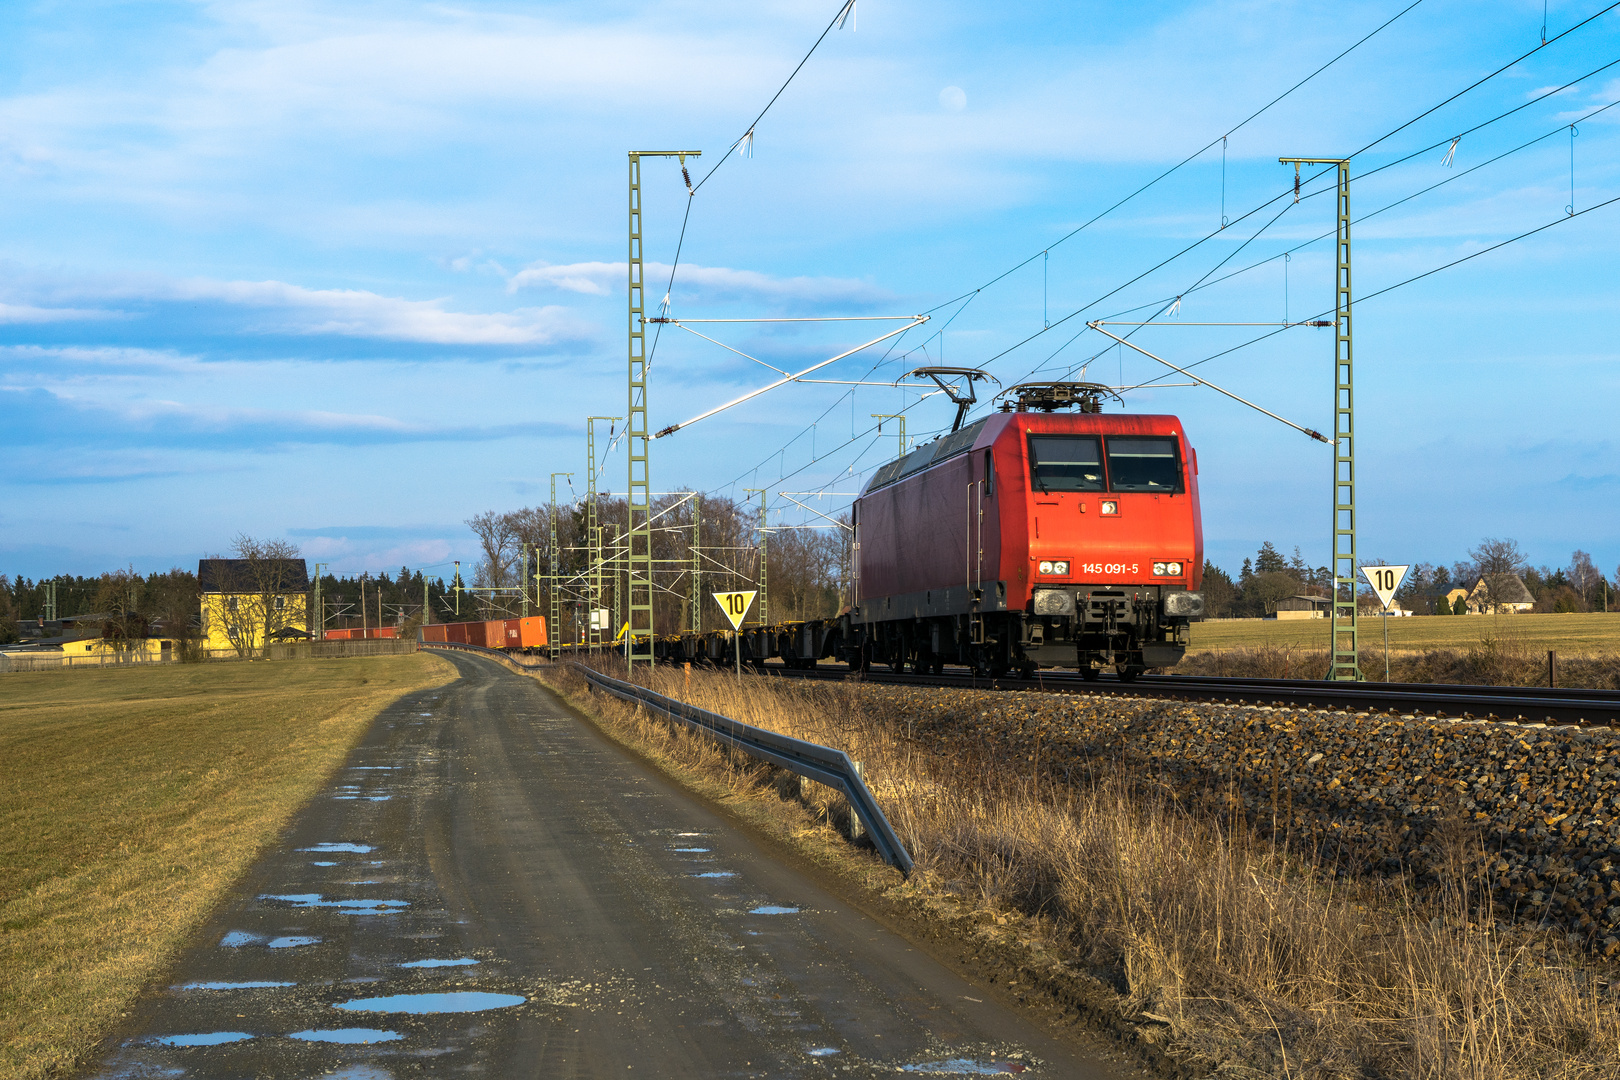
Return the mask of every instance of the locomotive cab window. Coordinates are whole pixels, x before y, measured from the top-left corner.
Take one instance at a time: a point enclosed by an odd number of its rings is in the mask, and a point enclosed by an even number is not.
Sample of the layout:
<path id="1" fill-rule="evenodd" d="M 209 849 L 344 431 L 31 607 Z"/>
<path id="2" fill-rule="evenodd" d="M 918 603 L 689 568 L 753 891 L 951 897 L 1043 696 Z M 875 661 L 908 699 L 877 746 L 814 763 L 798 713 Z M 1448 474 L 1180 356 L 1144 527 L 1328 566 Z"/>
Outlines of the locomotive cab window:
<path id="1" fill-rule="evenodd" d="M 1111 437 L 1107 440 L 1108 466 L 1112 490 L 1118 492 L 1176 493 L 1183 490 L 1177 442 L 1174 437 Z"/>
<path id="2" fill-rule="evenodd" d="M 1094 436 L 1056 435 L 1030 435 L 1029 439 L 1032 486 L 1043 492 L 1104 491 L 1103 471 L 1099 440 Z"/>

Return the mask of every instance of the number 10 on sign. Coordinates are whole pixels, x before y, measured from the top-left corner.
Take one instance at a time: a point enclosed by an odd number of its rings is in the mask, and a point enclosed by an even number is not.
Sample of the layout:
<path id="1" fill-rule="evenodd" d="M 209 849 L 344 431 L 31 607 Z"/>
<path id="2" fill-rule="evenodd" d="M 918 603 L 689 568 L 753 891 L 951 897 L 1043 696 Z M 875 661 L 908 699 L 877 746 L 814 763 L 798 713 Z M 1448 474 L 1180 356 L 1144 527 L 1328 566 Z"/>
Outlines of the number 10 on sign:
<path id="1" fill-rule="evenodd" d="M 739 591 L 735 592 L 718 592 L 712 594 L 735 631 L 739 630 L 742 622 L 757 595 L 757 591 Z M 734 637 L 733 644 L 737 673 L 740 680 L 741 639 L 739 635 Z"/>

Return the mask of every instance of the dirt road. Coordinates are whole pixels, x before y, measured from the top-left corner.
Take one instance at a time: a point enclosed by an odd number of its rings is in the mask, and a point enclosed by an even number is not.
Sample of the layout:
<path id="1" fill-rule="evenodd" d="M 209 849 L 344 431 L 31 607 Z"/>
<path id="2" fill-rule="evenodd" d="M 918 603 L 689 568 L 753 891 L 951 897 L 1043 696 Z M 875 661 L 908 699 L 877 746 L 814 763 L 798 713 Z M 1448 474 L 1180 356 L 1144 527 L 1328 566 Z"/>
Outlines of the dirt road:
<path id="1" fill-rule="evenodd" d="M 188 949 L 168 986 L 147 995 L 92 1076 L 306 1077 L 326 1075 L 358 1080 L 414 1076 L 703 1078 L 1019 1074 L 1113 1080 L 1122 1072 L 1042 1033 L 899 937 L 759 848 L 750 835 L 612 744 L 537 684 L 482 658 L 455 654 L 461 680 L 408 698 L 383 713 L 332 787 L 307 808 Z"/>

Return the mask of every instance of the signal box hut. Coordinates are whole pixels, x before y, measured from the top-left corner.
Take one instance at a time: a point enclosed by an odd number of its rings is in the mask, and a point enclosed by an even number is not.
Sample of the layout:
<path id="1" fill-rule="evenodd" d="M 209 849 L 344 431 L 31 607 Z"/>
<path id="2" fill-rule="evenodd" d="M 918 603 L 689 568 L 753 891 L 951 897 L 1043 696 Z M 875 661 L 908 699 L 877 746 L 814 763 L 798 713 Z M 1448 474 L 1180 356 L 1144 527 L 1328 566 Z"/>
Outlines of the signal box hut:
<path id="1" fill-rule="evenodd" d="M 309 616 L 308 592 L 310 587 L 306 563 L 304 559 L 200 559 L 198 577 L 201 604 L 202 631 L 207 649 L 234 649 L 243 657 L 294 629 L 300 637 L 307 635 Z"/>

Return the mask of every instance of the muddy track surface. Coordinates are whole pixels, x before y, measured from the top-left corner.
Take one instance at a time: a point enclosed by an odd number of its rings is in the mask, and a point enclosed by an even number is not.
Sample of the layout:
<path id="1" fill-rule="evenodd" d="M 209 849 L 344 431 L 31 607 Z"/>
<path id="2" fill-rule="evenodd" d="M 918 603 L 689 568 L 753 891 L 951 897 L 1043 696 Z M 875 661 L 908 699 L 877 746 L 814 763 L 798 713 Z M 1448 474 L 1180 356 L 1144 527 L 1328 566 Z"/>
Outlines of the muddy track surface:
<path id="1" fill-rule="evenodd" d="M 452 654 L 459 681 L 407 697 L 383 713 L 336 780 L 300 816 L 187 949 L 164 986 L 147 994 L 88 1075 L 100 1077 L 344 1077 L 354 1080 L 470 1074 L 503 1077 L 839 1077 L 1007 1074 L 1116 1080 L 1122 1070 L 1050 1036 L 759 847 L 750 835 L 611 743 L 536 683 L 480 657 Z"/>

